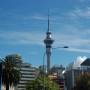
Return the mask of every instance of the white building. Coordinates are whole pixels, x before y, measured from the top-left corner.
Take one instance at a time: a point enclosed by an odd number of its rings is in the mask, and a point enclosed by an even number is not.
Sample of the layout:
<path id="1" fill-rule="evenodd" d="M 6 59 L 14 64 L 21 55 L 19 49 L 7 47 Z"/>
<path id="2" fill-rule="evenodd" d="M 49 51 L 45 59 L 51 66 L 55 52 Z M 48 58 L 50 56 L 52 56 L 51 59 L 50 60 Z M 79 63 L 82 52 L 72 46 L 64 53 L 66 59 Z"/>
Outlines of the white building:
<path id="1" fill-rule="evenodd" d="M 78 57 L 77 60 L 70 64 L 66 69 L 65 75 L 66 83 L 67 90 L 73 90 L 71 89 L 75 87 L 76 79 L 79 75 L 85 73 L 85 72 L 89 72 L 90 74 L 90 59 L 85 57 Z"/>

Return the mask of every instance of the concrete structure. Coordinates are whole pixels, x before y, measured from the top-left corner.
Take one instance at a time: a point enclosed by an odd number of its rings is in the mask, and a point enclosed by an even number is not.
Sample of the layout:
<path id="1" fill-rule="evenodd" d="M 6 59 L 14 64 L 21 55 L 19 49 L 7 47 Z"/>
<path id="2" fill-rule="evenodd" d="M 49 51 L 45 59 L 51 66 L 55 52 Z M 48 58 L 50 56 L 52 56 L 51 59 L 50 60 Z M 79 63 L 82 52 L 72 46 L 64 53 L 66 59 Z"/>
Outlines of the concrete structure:
<path id="1" fill-rule="evenodd" d="M 36 69 L 37 68 L 31 67 L 31 65 L 27 63 L 21 63 L 21 71 L 20 69 L 21 74 L 21 78 L 18 84 L 19 85 L 17 85 L 15 90 L 26 90 L 26 86 L 28 82 L 28 81 L 35 80 L 36 76 L 37 76 Z"/>
<path id="2" fill-rule="evenodd" d="M 80 62 L 79 60 L 75 63 L 70 64 L 67 68 L 65 74 L 65 80 L 66 80 L 65 84 L 67 88 L 67 90 L 71 90 L 75 87 L 76 79 L 79 75 L 86 73 L 90 73 L 90 59 L 88 58 L 84 60 L 83 60 Z M 77 62 L 78 62 L 78 63 L 77 64 Z"/>
<path id="3" fill-rule="evenodd" d="M 49 27 L 49 14 L 48 16 L 48 29 L 46 33 L 46 40 L 45 38 L 44 42 L 46 46 L 46 50 L 47 60 L 47 73 L 51 72 L 50 71 L 50 63 L 51 59 L 50 61 L 51 51 L 52 45 L 54 40 L 51 38 L 51 33 Z"/>
<path id="4" fill-rule="evenodd" d="M 60 90 L 64 90 L 65 86 L 65 81 L 63 77 L 62 76 L 58 76 L 58 74 L 56 73 L 54 73 L 48 76 L 48 77 L 59 85 Z"/>
<path id="5" fill-rule="evenodd" d="M 51 69 L 51 73 L 54 74 L 52 73 L 57 73 L 58 76 L 62 76 L 62 74 L 65 69 L 66 68 L 61 65 L 54 65 Z"/>

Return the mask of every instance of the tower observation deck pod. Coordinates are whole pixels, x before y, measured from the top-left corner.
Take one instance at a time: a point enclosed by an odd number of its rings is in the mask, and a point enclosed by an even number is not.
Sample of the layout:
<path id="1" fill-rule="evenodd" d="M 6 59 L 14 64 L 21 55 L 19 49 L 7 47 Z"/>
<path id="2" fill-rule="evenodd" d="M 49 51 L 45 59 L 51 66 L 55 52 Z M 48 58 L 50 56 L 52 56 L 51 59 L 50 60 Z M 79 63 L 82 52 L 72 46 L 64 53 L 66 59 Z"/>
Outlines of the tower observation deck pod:
<path id="1" fill-rule="evenodd" d="M 48 17 L 48 29 L 46 33 L 46 37 L 44 41 L 45 46 L 46 44 L 46 49 L 47 61 L 47 71 L 48 75 L 50 71 L 50 63 L 51 59 L 50 61 L 51 53 L 51 51 L 52 45 L 54 41 L 51 36 L 51 33 L 49 27 L 49 14 Z"/>

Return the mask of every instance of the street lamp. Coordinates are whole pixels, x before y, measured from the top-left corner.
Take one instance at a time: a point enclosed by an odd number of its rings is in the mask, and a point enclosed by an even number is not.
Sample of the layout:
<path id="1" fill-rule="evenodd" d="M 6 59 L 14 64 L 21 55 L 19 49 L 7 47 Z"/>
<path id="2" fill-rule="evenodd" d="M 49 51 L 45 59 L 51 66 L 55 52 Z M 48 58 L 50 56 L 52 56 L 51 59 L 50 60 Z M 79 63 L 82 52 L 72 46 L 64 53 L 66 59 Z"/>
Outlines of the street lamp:
<path id="1" fill-rule="evenodd" d="M 54 47 L 51 49 L 55 49 L 64 48 L 70 48 L 68 46 L 64 46 L 62 47 Z"/>
<path id="2" fill-rule="evenodd" d="M 43 59 L 43 70 L 44 74 L 47 74 L 47 71 L 45 71 L 45 58 L 46 52 L 44 52 Z M 70 48 L 68 46 L 65 46 L 61 47 L 53 47 L 50 49 L 54 50 L 53 49 L 66 48 Z M 44 83 L 45 79 L 43 74 L 43 84 L 45 84 L 45 81 Z M 44 90 L 45 90 L 45 85 L 43 89 Z"/>
<path id="3" fill-rule="evenodd" d="M 43 72 L 47 73 L 47 71 L 45 71 L 45 58 L 46 52 L 44 52 L 43 59 Z M 62 47 L 52 47 L 52 51 L 54 49 L 66 48 L 70 48 L 68 46 L 64 46 Z"/>

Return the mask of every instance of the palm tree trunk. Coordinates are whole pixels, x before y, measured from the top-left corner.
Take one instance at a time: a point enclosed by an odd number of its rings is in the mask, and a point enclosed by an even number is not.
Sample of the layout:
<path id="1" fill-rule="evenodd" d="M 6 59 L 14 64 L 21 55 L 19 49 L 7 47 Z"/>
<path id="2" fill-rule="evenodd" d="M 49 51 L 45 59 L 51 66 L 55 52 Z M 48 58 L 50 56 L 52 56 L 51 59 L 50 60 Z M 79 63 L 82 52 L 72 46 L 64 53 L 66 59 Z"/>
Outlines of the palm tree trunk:
<path id="1" fill-rule="evenodd" d="M 1 90 L 2 84 L 2 80 L 1 71 L 0 73 L 0 90 Z"/>
<path id="2" fill-rule="evenodd" d="M 6 90 L 9 90 L 9 80 L 7 80 L 6 83 Z"/>
<path id="3" fill-rule="evenodd" d="M 12 83 L 10 87 L 10 90 L 14 90 L 15 86 L 14 88 L 14 83 Z"/>
<path id="4" fill-rule="evenodd" d="M 2 64 L 0 62 L 0 90 L 2 90 Z"/>

